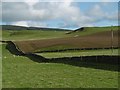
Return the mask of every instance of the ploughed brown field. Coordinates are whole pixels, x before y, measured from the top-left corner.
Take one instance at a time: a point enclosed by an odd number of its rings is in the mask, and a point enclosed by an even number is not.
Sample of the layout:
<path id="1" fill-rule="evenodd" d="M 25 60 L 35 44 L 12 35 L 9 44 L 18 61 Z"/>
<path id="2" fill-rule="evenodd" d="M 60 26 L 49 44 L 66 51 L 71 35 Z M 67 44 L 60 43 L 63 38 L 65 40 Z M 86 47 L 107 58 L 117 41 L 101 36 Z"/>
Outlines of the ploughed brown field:
<path id="1" fill-rule="evenodd" d="M 69 46 L 73 47 L 72 46 L 75 48 L 107 48 L 111 47 L 111 43 L 112 45 L 111 40 L 112 40 L 111 38 L 112 34 L 111 36 L 111 31 L 107 31 L 99 33 L 98 33 L 86 36 L 69 37 L 65 38 L 56 38 L 52 39 L 38 40 L 21 41 L 14 41 L 14 42 L 19 49 L 25 53 L 32 52 L 33 52 L 42 48 L 53 46 L 62 45 Z M 113 36 L 113 47 L 118 47 L 118 30 L 116 31 L 114 31 L 113 34 L 114 38 Z"/>

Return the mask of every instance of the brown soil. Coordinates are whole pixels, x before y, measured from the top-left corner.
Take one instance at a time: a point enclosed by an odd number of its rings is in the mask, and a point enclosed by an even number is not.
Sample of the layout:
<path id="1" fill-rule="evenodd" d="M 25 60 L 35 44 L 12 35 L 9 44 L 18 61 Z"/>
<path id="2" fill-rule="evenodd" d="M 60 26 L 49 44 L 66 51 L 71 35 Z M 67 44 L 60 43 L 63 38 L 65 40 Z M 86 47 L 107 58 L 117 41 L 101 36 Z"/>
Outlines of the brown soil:
<path id="1" fill-rule="evenodd" d="M 106 48 L 111 47 L 111 43 L 112 45 L 111 40 L 112 42 L 111 37 L 111 31 L 107 31 L 105 32 L 97 33 L 92 35 L 77 37 L 61 38 L 54 39 L 38 40 L 21 41 L 16 41 L 14 42 L 19 49 L 24 52 L 32 52 L 38 49 L 45 47 L 57 45 L 66 45 L 70 46 L 68 45 L 73 46 L 79 48 Z M 113 43 L 113 47 L 118 47 L 118 31 L 114 31 Z"/>

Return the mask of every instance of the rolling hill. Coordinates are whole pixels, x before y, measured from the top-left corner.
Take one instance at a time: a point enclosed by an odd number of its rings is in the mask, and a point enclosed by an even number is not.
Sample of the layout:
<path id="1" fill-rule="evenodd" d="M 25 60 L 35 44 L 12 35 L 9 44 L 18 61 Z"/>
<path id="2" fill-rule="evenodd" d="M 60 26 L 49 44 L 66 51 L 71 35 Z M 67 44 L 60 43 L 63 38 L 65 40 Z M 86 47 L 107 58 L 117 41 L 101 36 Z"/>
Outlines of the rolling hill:
<path id="1" fill-rule="evenodd" d="M 33 52 L 53 50 L 61 50 L 75 48 L 73 49 L 77 48 L 81 48 L 79 49 L 86 48 L 110 48 L 112 47 L 111 43 L 112 45 L 111 40 L 111 31 L 104 31 L 106 32 L 101 32 L 85 36 L 74 37 L 58 38 L 50 39 L 40 40 L 36 40 L 20 41 L 14 41 L 14 42 L 19 48 L 21 50 L 24 52 Z M 118 31 L 114 31 L 113 36 L 114 34 L 113 43 L 113 47 L 119 47 L 118 44 Z"/>
<path id="2" fill-rule="evenodd" d="M 2 30 L 2 39 L 5 40 L 14 40 L 18 41 L 25 40 L 37 40 L 44 39 L 59 38 L 70 37 L 74 37 L 85 36 L 97 33 L 107 31 L 111 31 L 111 29 L 115 31 L 116 30 L 118 30 L 118 26 L 102 27 L 85 27 L 79 28 L 75 30 L 58 29 L 56 28 L 45 28 L 31 27 L 33 28 L 29 27 L 25 27 L 15 26 L 7 25 L 3 25 Z"/>
<path id="3" fill-rule="evenodd" d="M 2 30 L 3 40 L 9 40 L 14 41 L 14 42 L 18 48 L 24 52 L 38 52 L 45 51 L 58 50 L 71 49 L 75 49 L 92 48 L 110 48 L 111 46 L 111 30 L 112 30 L 114 35 L 113 42 L 113 47 L 118 47 L 118 26 L 106 27 L 85 27 L 79 28 L 75 30 L 69 30 L 59 29 L 47 28 L 29 27 L 14 26 L 8 25 L 4 25 Z"/>
<path id="4" fill-rule="evenodd" d="M 68 29 L 62 29 L 56 28 L 52 28 L 38 27 L 27 27 L 23 26 L 9 25 L 0 25 L 1 28 L 2 26 L 2 30 L 53 30 L 54 31 L 59 30 L 63 30 L 68 31 Z"/>
<path id="5" fill-rule="evenodd" d="M 0 44 L 0 45 L 2 52 L 2 86 L 4 89 L 7 88 L 41 88 L 99 88 L 97 87 L 104 88 L 118 88 L 118 72 L 119 74 L 118 67 L 117 58 L 119 58 L 118 53 L 118 49 L 114 49 L 112 54 L 111 45 L 111 28 L 113 29 L 114 33 L 113 43 L 114 47 L 118 48 L 118 36 L 119 38 L 118 31 L 119 31 L 117 26 L 115 27 L 84 27 L 83 30 L 79 29 L 71 31 L 70 30 L 64 31 L 66 30 L 55 30 L 57 31 L 51 30 L 26 30 L 25 28 L 19 29 L 21 30 L 16 29 L 12 30 L 2 30 L 1 34 L 3 38 L 3 42 L 4 41 L 12 42 L 12 45 L 8 43 Z M 38 53 L 41 51 L 61 50 L 65 49 L 86 48 L 96 48 L 109 48 L 111 49 L 91 50 L 82 50 L 74 51 L 58 52 Z M 17 50 L 22 50 L 25 54 L 21 55 L 19 51 Z"/>

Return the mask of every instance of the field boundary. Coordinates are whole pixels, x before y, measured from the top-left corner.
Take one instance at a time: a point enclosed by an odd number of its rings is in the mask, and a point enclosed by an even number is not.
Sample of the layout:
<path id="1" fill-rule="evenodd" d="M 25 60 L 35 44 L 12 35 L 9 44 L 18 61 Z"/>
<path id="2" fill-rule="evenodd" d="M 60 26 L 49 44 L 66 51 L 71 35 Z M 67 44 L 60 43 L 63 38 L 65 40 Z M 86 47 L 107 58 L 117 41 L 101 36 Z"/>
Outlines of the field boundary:
<path id="1" fill-rule="evenodd" d="M 17 47 L 12 41 L 8 41 L 7 44 L 7 48 L 11 53 L 16 55 L 25 56 L 36 62 L 60 62 L 58 61 L 62 62 L 66 62 L 66 61 L 75 63 L 80 62 L 93 63 L 97 63 L 112 64 L 116 65 L 120 64 L 119 60 L 120 56 L 116 56 L 112 55 L 113 56 L 109 55 L 104 55 L 90 56 L 85 56 L 71 57 L 56 58 L 51 58 L 49 59 L 41 56 L 34 53 L 25 53 L 20 50 L 19 51 L 19 47 L 18 49 Z"/>
<path id="2" fill-rule="evenodd" d="M 108 64 L 119 65 L 120 64 L 119 60 L 120 56 L 115 56 L 105 55 L 101 55 L 99 56 L 82 56 L 74 57 L 70 57 L 56 58 L 52 58 L 49 60 L 56 60 L 54 61 L 60 60 L 61 61 L 70 60 L 71 62 L 71 60 L 75 62 L 80 62 L 93 63 L 97 63 L 101 64 L 99 63 Z"/>
<path id="3" fill-rule="evenodd" d="M 25 53 L 18 48 L 14 42 L 10 41 L 0 41 L 0 42 L 4 43 L 8 43 L 7 44 L 6 48 L 13 54 L 18 55 L 24 55 Z M 12 53 L 13 52 L 15 53 Z"/>
<path id="4" fill-rule="evenodd" d="M 71 51 L 84 50 L 97 50 L 110 49 L 119 49 L 120 47 L 110 47 L 106 48 L 74 48 L 66 49 L 62 49 L 58 50 L 60 49 L 56 50 L 58 49 L 54 50 L 48 50 L 38 51 L 33 52 L 35 53 L 39 53 L 52 52 L 58 52 Z"/>

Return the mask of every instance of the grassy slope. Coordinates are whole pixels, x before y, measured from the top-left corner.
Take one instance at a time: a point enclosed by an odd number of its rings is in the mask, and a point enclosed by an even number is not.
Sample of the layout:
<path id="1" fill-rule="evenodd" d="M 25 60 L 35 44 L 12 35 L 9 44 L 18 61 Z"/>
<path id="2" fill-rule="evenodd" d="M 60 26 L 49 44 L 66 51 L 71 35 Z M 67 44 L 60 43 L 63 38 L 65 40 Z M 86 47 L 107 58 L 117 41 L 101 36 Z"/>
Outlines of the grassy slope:
<path id="1" fill-rule="evenodd" d="M 110 31 L 111 29 L 114 30 L 118 30 L 118 27 L 116 26 L 112 27 L 87 27 L 83 30 L 85 31 L 82 31 L 74 32 L 70 34 L 65 34 L 65 33 L 70 31 L 57 30 L 59 31 L 49 30 L 18 30 L 20 31 L 16 30 L 3 30 L 2 34 L 3 36 L 3 40 L 24 40 L 39 39 L 43 39 L 56 38 L 71 37 L 73 37 L 77 35 L 80 36 L 90 35 L 96 33 L 106 31 Z"/>
<path id="2" fill-rule="evenodd" d="M 37 39 L 41 39 L 54 38 L 65 37 L 65 32 L 67 31 L 49 31 L 35 30 L 23 30 L 19 31 L 15 30 L 17 31 L 13 30 L 9 31 L 10 30 L 3 30 L 3 40 L 30 40 L 34 39 L 32 40 Z"/>
<path id="3" fill-rule="evenodd" d="M 34 62 L 28 58 L 27 57 L 19 56 L 15 56 L 13 55 L 5 49 L 5 45 L 3 45 L 3 64 L 2 62 L 3 66 L 3 81 L 2 79 L 3 88 L 45 88 L 65 88 L 69 87 L 76 88 L 82 87 L 83 88 L 106 88 L 111 88 L 118 87 L 118 72 L 114 71 L 104 70 L 100 69 L 96 69 L 83 67 L 73 66 L 68 64 L 52 63 L 40 63 Z M 10 33 L 12 32 L 4 31 L 3 32 L 3 38 L 6 40 L 17 40 L 38 39 L 48 38 L 59 37 L 64 37 L 63 32 L 57 34 L 52 32 L 51 33 L 45 32 L 46 33 L 42 36 L 39 34 L 44 34 L 40 32 L 36 30 L 37 31 L 31 31 L 29 32 L 25 31 L 21 31 L 18 33 L 12 36 L 10 36 Z M 87 66 L 92 65 L 90 66 L 100 67 L 113 68 L 117 68 L 117 67 L 112 65 L 108 65 L 81 63 L 77 63 L 80 64 L 84 64 Z M 74 34 L 70 34 L 72 35 L 67 35 L 70 36 L 74 36 Z M 86 34 L 81 34 L 84 35 Z M 51 35 L 52 33 L 52 37 Z"/>
<path id="4" fill-rule="evenodd" d="M 82 36 L 89 35 L 101 32 L 107 31 L 111 31 L 111 30 L 115 31 L 118 30 L 118 26 L 114 26 L 110 27 L 85 27 L 83 31 L 79 31 L 79 30 L 76 32 L 71 33 L 70 35 L 73 34 L 71 35 L 75 35 Z"/>
<path id="5" fill-rule="evenodd" d="M 76 37 L 62 38 L 52 39 L 40 40 L 24 41 L 15 42 L 16 44 L 22 51 L 27 52 L 35 52 L 44 51 L 59 50 L 69 49 L 73 48 L 71 49 L 78 48 L 100 48 L 111 47 L 111 32 L 109 31 L 105 32 L 103 32 L 94 34 L 81 37 Z M 118 47 L 118 31 L 115 31 L 114 34 L 113 45 L 114 47 Z"/>
<path id="6" fill-rule="evenodd" d="M 110 71 L 106 70 L 89 68 L 83 67 L 73 66 L 68 64 L 52 63 L 40 63 L 34 62 L 29 59 L 25 57 L 19 56 L 15 56 L 15 57 L 5 49 L 5 45 L 3 45 L 3 74 L 3 80 L 2 82 L 3 88 L 42 88 L 65 88 L 69 87 L 76 88 L 113 88 L 118 87 L 118 72 L 114 71 Z M 84 63 L 80 63 L 78 64 L 83 64 L 87 66 L 91 65 L 97 67 L 105 67 L 110 68 L 108 67 L 116 68 L 116 66 L 110 65 L 91 64 Z"/>
<path id="7" fill-rule="evenodd" d="M 118 49 L 114 49 L 112 54 L 112 50 L 110 49 L 106 50 L 88 50 L 74 51 L 60 52 L 55 52 L 49 53 L 51 52 L 47 53 L 35 53 L 42 56 L 46 58 L 56 58 L 65 57 L 69 57 L 82 56 L 93 56 L 97 55 L 95 56 L 100 55 L 112 55 L 110 54 L 114 55 L 118 55 Z"/>

